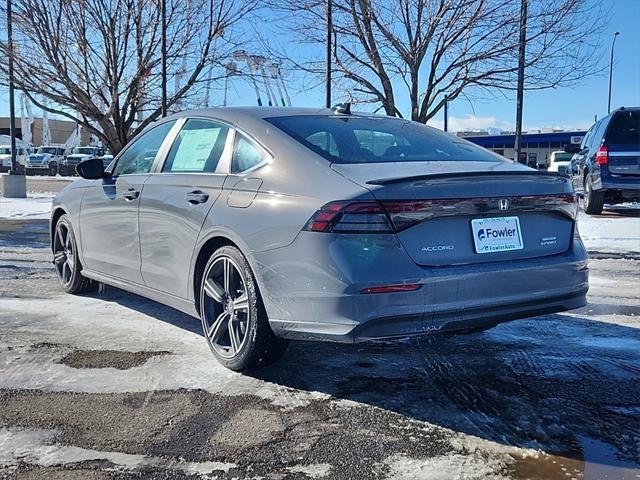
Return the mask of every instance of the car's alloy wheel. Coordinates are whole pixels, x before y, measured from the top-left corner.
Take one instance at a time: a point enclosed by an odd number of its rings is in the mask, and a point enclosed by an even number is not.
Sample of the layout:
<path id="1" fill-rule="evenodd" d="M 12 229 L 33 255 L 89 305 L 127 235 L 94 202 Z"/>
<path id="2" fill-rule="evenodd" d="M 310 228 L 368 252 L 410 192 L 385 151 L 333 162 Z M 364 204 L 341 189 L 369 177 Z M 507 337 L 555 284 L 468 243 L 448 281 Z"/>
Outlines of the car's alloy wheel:
<path id="1" fill-rule="evenodd" d="M 78 293 L 88 288 L 91 284 L 90 280 L 83 277 L 81 273 L 81 266 L 78 258 L 76 241 L 71 223 L 65 214 L 57 222 L 52 240 L 53 260 L 54 265 L 59 282 L 64 290 L 68 293 Z"/>
<path id="2" fill-rule="evenodd" d="M 251 320 L 251 316 L 246 281 L 239 267 L 232 258 L 225 256 L 220 256 L 209 266 L 203 285 L 203 292 L 205 296 L 205 303 L 203 327 L 213 349 L 221 356 L 225 358 L 233 358 L 239 353 L 247 338 L 248 326 Z"/>
<path id="3" fill-rule="evenodd" d="M 260 297 L 255 279 L 247 261 L 236 247 L 226 246 L 217 250 L 207 263 L 201 280 L 200 297 L 200 311 L 204 335 L 214 355 L 225 367 L 238 371 L 247 369 L 257 365 L 265 365 L 273 362 L 280 358 L 286 350 L 287 342 L 276 337 L 271 330 Z"/>

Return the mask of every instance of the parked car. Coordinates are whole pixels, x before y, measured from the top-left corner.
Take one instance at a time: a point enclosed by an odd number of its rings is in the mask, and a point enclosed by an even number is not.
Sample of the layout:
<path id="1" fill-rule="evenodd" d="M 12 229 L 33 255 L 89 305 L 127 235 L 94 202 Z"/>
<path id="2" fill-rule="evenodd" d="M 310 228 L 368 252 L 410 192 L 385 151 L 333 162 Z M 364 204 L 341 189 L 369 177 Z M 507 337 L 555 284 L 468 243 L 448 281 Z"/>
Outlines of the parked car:
<path id="1" fill-rule="evenodd" d="M 54 176 L 58 174 L 58 165 L 62 163 L 65 153 L 65 147 L 60 145 L 48 145 L 46 146 L 42 146 L 37 149 L 36 153 L 29 155 L 26 161 L 26 171 L 27 175 L 31 175 L 38 174 Z"/>
<path id="2" fill-rule="evenodd" d="M 582 143 L 571 162 L 571 171 L 575 190 L 581 194 L 583 208 L 587 214 L 597 215 L 602 212 L 604 204 L 616 204 L 627 202 L 640 201 L 640 107 L 627 108 L 623 107 L 606 116 L 592 126 L 585 136 Z"/>
<path id="3" fill-rule="evenodd" d="M 64 176 L 69 176 L 77 174 L 76 173 L 75 167 L 81 162 L 88 159 L 102 156 L 103 152 L 101 148 L 96 146 L 83 146 L 81 147 L 76 147 L 72 149 L 71 154 L 67 155 L 59 166 L 59 173 Z"/>
<path id="4" fill-rule="evenodd" d="M 113 159 L 113 156 L 109 149 L 107 149 L 104 154 L 100 157 L 102 159 L 104 168 L 107 169 L 111 163 Z"/>
<path id="5" fill-rule="evenodd" d="M 7 172 L 11 170 L 11 145 L 0 145 L 0 173 Z M 18 146 L 16 149 L 16 159 L 18 163 L 18 167 L 21 172 L 23 172 L 26 163 L 26 159 L 29 153 L 28 149 Z"/>
<path id="6" fill-rule="evenodd" d="M 469 332 L 489 328 L 503 321 L 584 306 L 588 283 L 588 257 L 575 227 L 577 202 L 568 177 L 530 169 L 457 137 L 419 123 L 371 114 L 353 114 L 344 106 L 336 110 L 263 107 L 210 109 L 182 112 L 152 125 L 123 148 L 106 172 L 100 159 L 85 160 L 77 168 L 83 178 L 70 184 L 54 199 L 51 220 L 52 251 L 59 283 L 66 292 L 78 293 L 101 281 L 164 303 L 201 319 L 204 335 L 216 359 L 230 369 L 241 370 L 277 360 L 290 339 L 348 342 L 440 332 Z"/>
<path id="7" fill-rule="evenodd" d="M 574 154 L 564 151 L 552 151 L 549 156 L 549 160 L 548 171 L 552 172 L 556 172 L 569 175 L 571 166 L 570 168 L 571 160 Z"/>

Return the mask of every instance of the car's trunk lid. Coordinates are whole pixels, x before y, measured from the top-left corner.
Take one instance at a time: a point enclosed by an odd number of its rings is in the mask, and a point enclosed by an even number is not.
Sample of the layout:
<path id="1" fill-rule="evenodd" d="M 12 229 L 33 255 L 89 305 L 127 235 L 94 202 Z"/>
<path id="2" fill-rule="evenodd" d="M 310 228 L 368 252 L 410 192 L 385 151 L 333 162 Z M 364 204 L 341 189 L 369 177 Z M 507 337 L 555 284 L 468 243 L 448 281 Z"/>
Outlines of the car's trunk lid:
<path id="1" fill-rule="evenodd" d="M 353 181 L 369 189 L 375 198 L 384 205 L 398 229 L 398 237 L 413 260 L 420 265 L 449 265 L 511 260 L 558 254 L 568 250 L 573 233 L 575 210 L 575 199 L 569 179 L 565 176 L 532 170 L 517 164 L 502 162 L 488 164 L 484 162 L 420 162 L 416 166 L 402 163 L 388 164 L 366 164 L 371 169 L 367 174 L 365 164 L 345 165 L 334 164 L 332 168 Z"/>

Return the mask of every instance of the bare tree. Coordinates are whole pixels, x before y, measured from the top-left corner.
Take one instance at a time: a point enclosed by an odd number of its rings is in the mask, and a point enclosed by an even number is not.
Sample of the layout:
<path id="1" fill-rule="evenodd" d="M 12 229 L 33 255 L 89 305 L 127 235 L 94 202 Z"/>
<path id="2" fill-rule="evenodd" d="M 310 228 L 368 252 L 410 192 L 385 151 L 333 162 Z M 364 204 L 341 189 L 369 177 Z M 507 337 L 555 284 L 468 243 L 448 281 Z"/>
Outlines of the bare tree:
<path id="1" fill-rule="evenodd" d="M 425 123 L 442 108 L 447 98 L 451 100 L 463 95 L 477 94 L 484 90 L 501 91 L 516 90 L 520 0 L 333 0 L 333 30 L 336 39 L 334 53 L 334 69 L 339 76 L 338 80 L 353 100 L 379 104 L 388 115 L 407 116 L 416 121 Z M 572 85 L 599 67 L 593 54 L 599 45 L 598 25 L 603 25 L 606 14 L 598 4 L 587 0 L 529 0 L 526 46 L 526 88 L 530 90 Z M 287 12 L 287 28 L 295 32 L 301 42 L 322 45 L 326 42 L 325 23 L 326 0 L 317 0 L 302 3 L 297 0 L 280 0 L 273 5 Z M 320 75 L 324 74 L 324 64 L 316 60 L 295 59 L 302 70 Z M 409 100 L 411 112 L 401 112 L 397 102 L 403 96 Z"/>
<path id="2" fill-rule="evenodd" d="M 242 22 L 256 5 L 256 0 L 13 0 L 15 67 L 16 86 L 25 92 L 33 103 L 44 110 L 72 119 L 98 137 L 116 153 L 134 136 L 161 115 L 160 88 L 161 1 L 167 1 L 167 57 L 169 84 L 176 83 L 174 91 L 169 93 L 167 105 L 175 110 L 195 101 L 204 82 L 224 77 L 224 65 L 235 46 L 231 36 L 242 28 Z M 6 70 L 7 46 L 3 42 L 0 46 L 0 71 Z M 40 102 L 41 97 L 49 99 L 56 107 Z"/>

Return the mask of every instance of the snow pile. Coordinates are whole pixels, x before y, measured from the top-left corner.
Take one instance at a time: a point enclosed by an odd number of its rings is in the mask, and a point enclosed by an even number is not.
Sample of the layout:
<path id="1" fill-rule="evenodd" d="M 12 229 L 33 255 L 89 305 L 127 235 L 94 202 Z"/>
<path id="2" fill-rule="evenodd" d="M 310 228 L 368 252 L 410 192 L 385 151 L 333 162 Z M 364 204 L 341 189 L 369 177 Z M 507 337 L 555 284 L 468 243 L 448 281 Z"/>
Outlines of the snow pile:
<path id="1" fill-rule="evenodd" d="M 53 198 L 53 194 L 29 194 L 28 198 L 18 199 L 0 197 L 0 219 L 48 219 L 50 216 L 51 206 Z"/>

